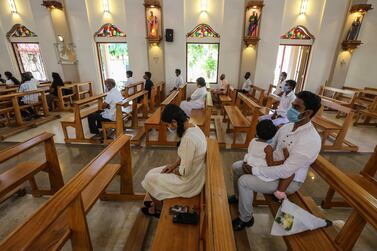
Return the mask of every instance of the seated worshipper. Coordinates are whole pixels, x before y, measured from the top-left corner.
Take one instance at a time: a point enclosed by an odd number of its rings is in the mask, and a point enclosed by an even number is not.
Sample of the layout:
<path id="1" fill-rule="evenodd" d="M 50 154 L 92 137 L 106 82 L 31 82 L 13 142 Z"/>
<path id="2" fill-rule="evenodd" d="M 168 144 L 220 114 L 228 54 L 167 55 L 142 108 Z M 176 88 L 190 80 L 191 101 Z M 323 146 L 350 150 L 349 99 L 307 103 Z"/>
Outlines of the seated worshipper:
<path id="1" fill-rule="evenodd" d="M 259 118 L 259 120 L 263 120 L 267 119 L 272 120 L 275 125 L 276 126 L 280 126 L 289 123 L 289 121 L 287 117 L 287 111 L 291 108 L 292 104 L 292 103 L 296 98 L 294 91 L 294 90 L 296 86 L 296 81 L 292 80 L 286 80 L 285 83 L 283 95 L 281 97 L 279 105 L 276 111 L 271 115 L 264 115 Z"/>
<path id="2" fill-rule="evenodd" d="M 52 83 L 50 89 L 50 93 L 47 97 L 47 98 L 48 105 L 51 111 L 52 107 L 52 104 L 54 100 L 54 99 L 58 97 L 58 87 L 60 86 L 64 86 L 64 83 L 59 74 L 55 72 L 52 72 Z M 68 95 L 73 93 L 73 91 L 69 89 L 62 89 L 62 94 L 64 95 Z"/>
<path id="3" fill-rule="evenodd" d="M 152 98 L 151 97 L 151 94 L 153 86 L 153 83 L 151 79 L 152 74 L 149 72 L 145 72 L 144 76 L 142 77 L 145 79 L 144 90 L 148 91 L 148 99 Z"/>
<path id="4" fill-rule="evenodd" d="M 119 91 L 116 87 L 116 83 L 114 79 L 106 79 L 105 82 L 106 87 L 108 91 L 102 106 L 103 111 L 99 111 L 95 113 L 90 114 L 88 117 L 88 121 L 90 132 L 90 133 L 95 134 L 99 137 L 99 129 L 102 128 L 101 122 L 104 121 L 115 121 L 116 115 L 115 116 L 116 108 L 116 103 L 123 101 L 123 97 Z"/>
<path id="5" fill-rule="evenodd" d="M 251 76 L 250 72 L 246 72 L 245 77 L 244 75 L 245 81 L 242 86 L 242 89 L 240 91 L 243 93 L 249 93 L 253 85 L 253 84 L 250 78 L 251 78 Z"/>
<path id="6" fill-rule="evenodd" d="M 172 103 L 166 106 L 161 115 L 161 120 L 167 127 L 170 131 L 175 131 L 181 140 L 178 144 L 178 156 L 175 162 L 165 166 L 152 169 L 147 173 L 141 184 L 151 198 L 144 200 L 145 207 L 141 209 L 144 214 L 158 217 L 161 211 L 162 205 L 162 201 L 166 199 L 179 197 L 190 198 L 200 194 L 205 182 L 205 162 L 207 147 L 207 141 L 205 136 L 201 129 L 195 125 L 189 123 L 189 119 L 182 109 Z"/>
<path id="7" fill-rule="evenodd" d="M 220 77 L 219 83 L 217 88 L 211 89 L 211 92 L 213 95 L 214 100 L 218 102 L 219 100 L 219 95 L 226 95 L 228 91 L 229 85 L 228 81 L 225 78 L 225 74 L 221 74 Z"/>
<path id="8" fill-rule="evenodd" d="M 179 69 L 177 69 L 175 70 L 176 78 L 175 82 L 174 87 L 171 91 L 171 92 L 177 90 L 179 90 L 184 84 L 184 83 L 183 79 L 181 75 L 181 70 Z"/>
<path id="9" fill-rule="evenodd" d="M 281 72 L 279 79 L 279 81 L 275 90 L 273 93 L 274 94 L 279 96 L 283 95 L 284 91 L 285 81 L 287 77 L 287 73 L 285 72 Z"/>
<path id="10" fill-rule="evenodd" d="M 206 96 L 207 95 L 206 84 L 205 80 L 203 77 L 199 77 L 196 81 L 197 85 L 197 89 L 192 93 L 191 97 L 188 97 L 186 101 L 182 101 L 180 105 L 180 108 L 185 112 L 187 116 L 190 116 L 191 114 L 192 109 L 200 109 L 204 108 L 205 104 Z"/>
<path id="11" fill-rule="evenodd" d="M 19 88 L 19 92 L 27 92 L 34 91 L 38 90 L 36 83 L 31 79 L 31 75 L 27 72 L 21 74 L 21 78 L 22 80 L 21 84 Z M 36 93 L 34 94 L 26 95 L 22 97 L 20 101 L 20 105 L 25 105 L 38 103 L 39 99 L 39 95 L 40 94 Z M 21 113 L 25 120 L 29 120 L 32 118 L 37 118 L 39 117 L 32 107 L 28 107 L 26 110 L 24 109 L 21 110 Z"/>
<path id="12" fill-rule="evenodd" d="M 37 87 L 40 83 L 39 81 L 35 79 L 32 73 L 33 72 L 28 71 L 30 72 L 26 72 L 29 76 L 32 82 L 33 81 L 34 82 Z"/>
<path id="13" fill-rule="evenodd" d="M 4 74 L 6 78 L 6 83 L 7 87 L 18 86 L 20 85 L 20 81 L 13 76 L 11 72 L 7 71 L 5 72 L 4 73 Z"/>
<path id="14" fill-rule="evenodd" d="M 127 80 L 122 83 L 124 83 L 123 88 L 124 89 L 125 87 L 135 83 L 135 81 L 133 77 L 133 72 L 129 70 L 126 72 Z M 128 95 L 132 95 L 134 93 L 133 89 L 130 89 Z"/>
<path id="15" fill-rule="evenodd" d="M 267 168 L 270 166 L 274 166 L 283 164 L 286 159 L 288 158 L 289 154 L 286 148 L 283 149 L 284 156 L 284 160 L 274 160 L 273 151 L 271 144 L 273 138 L 277 132 L 278 128 L 275 126 L 271 120 L 262 120 L 257 124 L 256 131 L 256 137 L 250 143 L 248 148 L 248 152 L 245 156 L 242 165 L 246 165 L 256 167 L 261 167 Z M 295 175 L 293 175 L 286 179 L 280 179 L 278 189 L 274 193 L 277 200 L 281 200 L 286 197 L 285 192 Z M 255 175 L 260 179 L 267 182 L 276 180 L 274 179 L 268 178 L 261 175 Z"/>
<path id="16" fill-rule="evenodd" d="M 321 149 L 321 138 L 311 122 L 312 117 L 317 113 L 321 106 L 321 98 L 315 94 L 308 91 L 301 91 L 297 96 L 291 107 L 287 113 L 288 118 L 291 123 L 287 124 L 280 128 L 273 139 L 271 145 L 274 150 L 273 155 L 276 160 L 284 160 L 284 153 L 283 149 L 287 148 L 289 155 L 283 164 L 266 168 L 258 166 L 251 166 L 240 161 L 233 163 L 232 169 L 235 195 L 229 197 L 229 203 L 234 203 L 238 202 L 239 217 L 232 221 L 234 231 L 239 231 L 246 227 L 250 227 L 254 224 L 253 211 L 253 192 L 268 194 L 276 192 L 279 188 L 279 179 L 286 179 L 294 175 L 293 181 L 288 186 L 286 190 L 288 195 L 297 191 L 305 181 L 309 167 L 316 159 Z M 261 176 L 272 179 L 274 181 L 266 181 L 260 178 Z"/>

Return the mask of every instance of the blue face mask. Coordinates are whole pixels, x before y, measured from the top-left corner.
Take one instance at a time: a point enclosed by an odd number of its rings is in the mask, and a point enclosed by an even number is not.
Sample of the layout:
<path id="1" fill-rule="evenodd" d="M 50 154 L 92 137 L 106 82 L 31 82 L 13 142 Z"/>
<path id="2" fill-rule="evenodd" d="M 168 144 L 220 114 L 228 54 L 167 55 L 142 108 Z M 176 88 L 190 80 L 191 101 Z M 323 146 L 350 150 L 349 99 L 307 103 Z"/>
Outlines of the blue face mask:
<path id="1" fill-rule="evenodd" d="M 271 144 L 272 144 L 273 140 L 272 138 L 268 140 L 267 139 L 266 143 Z"/>
<path id="2" fill-rule="evenodd" d="M 287 117 L 289 121 L 295 123 L 299 121 L 300 121 L 300 112 L 294 108 L 292 106 L 287 112 Z"/>
<path id="3" fill-rule="evenodd" d="M 283 88 L 284 92 L 286 93 L 290 91 L 288 86 L 286 84 Z"/>

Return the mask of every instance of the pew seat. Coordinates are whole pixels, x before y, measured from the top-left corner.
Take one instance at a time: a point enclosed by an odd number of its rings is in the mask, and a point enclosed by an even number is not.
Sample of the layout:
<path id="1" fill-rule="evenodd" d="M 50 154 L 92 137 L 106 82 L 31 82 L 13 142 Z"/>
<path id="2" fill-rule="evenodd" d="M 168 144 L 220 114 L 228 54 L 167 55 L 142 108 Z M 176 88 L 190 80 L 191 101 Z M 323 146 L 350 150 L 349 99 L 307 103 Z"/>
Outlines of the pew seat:
<path id="1" fill-rule="evenodd" d="M 155 236 L 153 242 L 152 251 L 169 250 L 194 251 L 199 250 L 199 246 L 200 232 L 199 230 L 200 224 L 195 225 L 175 224 L 172 221 L 172 215 L 169 214 L 169 210 L 171 206 L 178 205 L 184 205 L 196 208 L 200 208 L 200 195 L 190 198 L 178 198 L 168 199 L 164 200 L 163 208 L 161 214 L 157 227 Z M 169 234 L 166 233 L 174 233 L 174 238 Z"/>
<path id="2" fill-rule="evenodd" d="M 224 108 L 227 114 L 230 121 L 234 128 L 246 128 L 250 126 L 250 122 L 249 121 L 243 114 L 239 108 L 235 106 L 225 106 Z"/>
<path id="3" fill-rule="evenodd" d="M 314 117 L 312 120 L 312 122 L 323 128 L 325 128 L 327 130 L 335 130 L 340 131 L 342 128 L 342 126 L 328 119 L 324 118 Z"/>
<path id="4" fill-rule="evenodd" d="M 203 109 L 193 109 L 190 116 L 191 123 L 192 122 L 198 126 L 203 126 L 205 122 L 206 118 L 205 115 L 205 110 Z"/>

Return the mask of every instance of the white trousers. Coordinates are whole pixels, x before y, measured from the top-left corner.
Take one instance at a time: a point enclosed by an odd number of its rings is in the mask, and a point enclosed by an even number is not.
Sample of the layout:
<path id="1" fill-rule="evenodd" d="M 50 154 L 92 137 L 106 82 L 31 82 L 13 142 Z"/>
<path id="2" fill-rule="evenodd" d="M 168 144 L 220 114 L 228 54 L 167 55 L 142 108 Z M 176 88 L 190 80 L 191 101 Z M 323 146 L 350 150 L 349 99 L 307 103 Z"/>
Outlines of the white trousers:
<path id="1" fill-rule="evenodd" d="M 267 182 L 260 179 L 256 176 L 249 174 L 245 174 L 242 167 L 243 161 L 238 161 L 232 164 L 233 181 L 234 189 L 235 193 L 239 200 L 239 204 L 238 207 L 241 221 L 247 222 L 252 219 L 253 213 L 253 192 L 255 192 L 267 194 L 271 194 L 277 190 L 279 182 L 278 180 Z M 291 194 L 297 191 L 301 187 L 302 183 L 294 181 L 292 181 L 288 187 L 286 191 L 287 194 Z"/>
<path id="2" fill-rule="evenodd" d="M 182 101 L 180 105 L 180 108 L 185 112 L 187 116 L 190 116 L 193 109 L 200 109 L 204 108 L 204 105 L 201 103 L 194 101 Z"/>

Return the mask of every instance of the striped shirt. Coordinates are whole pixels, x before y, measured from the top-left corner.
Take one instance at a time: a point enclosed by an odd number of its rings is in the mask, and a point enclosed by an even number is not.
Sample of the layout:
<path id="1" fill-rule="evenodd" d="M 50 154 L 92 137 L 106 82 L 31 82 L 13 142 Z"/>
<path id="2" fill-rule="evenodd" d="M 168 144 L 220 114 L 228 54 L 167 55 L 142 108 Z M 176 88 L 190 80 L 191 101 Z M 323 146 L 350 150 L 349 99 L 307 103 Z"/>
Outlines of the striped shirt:
<path id="1" fill-rule="evenodd" d="M 29 81 L 27 81 L 22 84 L 21 85 L 19 89 L 20 92 L 26 92 L 33 91 L 37 90 L 37 86 L 35 82 L 36 81 L 31 80 Z M 22 97 L 21 101 L 26 104 L 33 104 L 38 102 L 39 100 L 39 94 L 36 93 L 36 94 L 27 95 Z"/>

